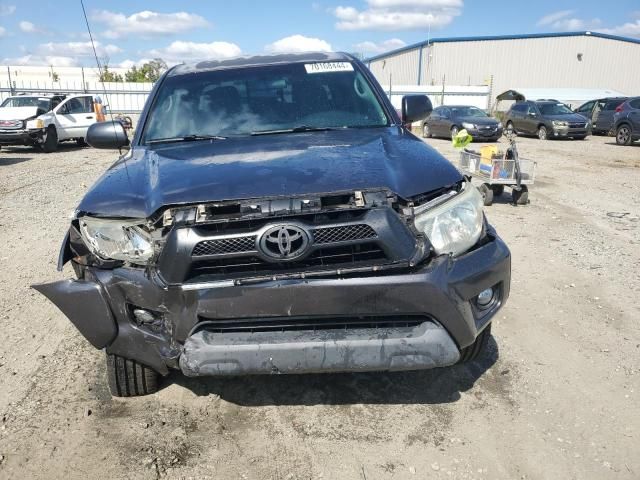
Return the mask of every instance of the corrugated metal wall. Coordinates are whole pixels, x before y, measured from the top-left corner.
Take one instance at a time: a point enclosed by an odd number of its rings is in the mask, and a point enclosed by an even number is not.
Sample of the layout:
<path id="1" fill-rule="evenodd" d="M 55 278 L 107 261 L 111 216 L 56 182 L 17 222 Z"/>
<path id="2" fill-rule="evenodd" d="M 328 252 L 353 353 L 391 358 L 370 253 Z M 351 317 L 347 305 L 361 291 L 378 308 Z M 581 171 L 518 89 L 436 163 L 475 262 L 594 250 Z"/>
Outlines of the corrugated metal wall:
<path id="1" fill-rule="evenodd" d="M 423 49 L 421 83 L 440 85 L 444 76 L 448 85 L 472 85 L 487 84 L 493 74 L 493 95 L 511 88 L 528 87 L 608 88 L 632 95 L 640 95 L 640 44 L 584 35 L 578 36 L 472 41 L 434 43 L 431 47 Z M 381 59 L 371 63 L 371 70 L 381 83 L 388 83 L 388 74 L 392 73 L 393 83 L 417 84 L 419 47 L 385 59 Z M 582 54 L 582 60 L 578 60 L 578 54 Z M 384 71 L 381 66 L 386 59 Z"/>
<path id="2" fill-rule="evenodd" d="M 405 85 L 418 84 L 419 49 L 408 51 L 389 57 L 377 62 L 372 62 L 369 68 L 376 77 L 380 83 L 389 85 L 390 81 L 389 75 L 392 74 L 391 84 L 403 84 Z"/>

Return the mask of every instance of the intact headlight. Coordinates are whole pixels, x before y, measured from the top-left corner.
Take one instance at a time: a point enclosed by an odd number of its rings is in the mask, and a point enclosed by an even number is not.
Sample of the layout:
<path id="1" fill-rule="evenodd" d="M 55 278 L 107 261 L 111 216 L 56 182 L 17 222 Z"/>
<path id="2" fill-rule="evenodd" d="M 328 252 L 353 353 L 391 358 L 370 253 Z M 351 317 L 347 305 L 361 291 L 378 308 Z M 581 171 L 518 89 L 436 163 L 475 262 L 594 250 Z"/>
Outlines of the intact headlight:
<path id="1" fill-rule="evenodd" d="M 464 122 L 463 121 L 462 126 L 465 129 L 472 129 L 472 130 L 476 128 L 475 125 L 475 124 Z"/>
<path id="2" fill-rule="evenodd" d="M 424 212 L 416 214 L 414 220 L 415 227 L 426 235 L 437 254 L 450 253 L 454 256 L 464 253 L 477 243 L 482 233 L 483 225 L 483 199 L 477 189 L 470 184 L 466 184 L 465 190 L 444 203 Z"/>
<path id="3" fill-rule="evenodd" d="M 111 220 L 85 216 L 79 219 L 80 230 L 83 239 L 88 248 L 95 254 L 103 259 L 118 260 L 139 264 L 146 264 L 154 252 L 151 236 L 142 227 L 144 220 Z"/>
<path id="4" fill-rule="evenodd" d="M 553 126 L 560 127 L 564 127 L 568 126 L 568 122 L 564 121 L 554 121 L 556 120 L 552 121 Z"/>

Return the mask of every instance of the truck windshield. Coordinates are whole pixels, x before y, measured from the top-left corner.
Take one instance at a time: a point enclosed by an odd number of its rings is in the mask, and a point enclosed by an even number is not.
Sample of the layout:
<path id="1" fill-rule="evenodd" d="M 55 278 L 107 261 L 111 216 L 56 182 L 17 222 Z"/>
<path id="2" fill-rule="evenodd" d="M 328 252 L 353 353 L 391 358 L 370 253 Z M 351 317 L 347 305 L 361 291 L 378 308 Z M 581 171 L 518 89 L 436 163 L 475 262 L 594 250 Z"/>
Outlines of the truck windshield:
<path id="1" fill-rule="evenodd" d="M 331 62 L 327 63 L 293 64 L 262 67 L 252 67 L 170 76 L 165 79 L 150 111 L 142 142 L 159 143 L 163 140 L 197 136 L 225 136 L 276 133 L 289 130 L 301 132 L 314 129 L 379 127 L 389 125 L 389 120 L 366 78 L 350 62 Z"/>
<path id="2" fill-rule="evenodd" d="M 18 97 L 12 97 L 5 100 L 0 106 L 0 108 L 5 107 L 29 107 L 34 106 L 41 110 L 45 112 L 51 110 L 51 99 L 47 98 L 37 97 L 22 96 Z"/>

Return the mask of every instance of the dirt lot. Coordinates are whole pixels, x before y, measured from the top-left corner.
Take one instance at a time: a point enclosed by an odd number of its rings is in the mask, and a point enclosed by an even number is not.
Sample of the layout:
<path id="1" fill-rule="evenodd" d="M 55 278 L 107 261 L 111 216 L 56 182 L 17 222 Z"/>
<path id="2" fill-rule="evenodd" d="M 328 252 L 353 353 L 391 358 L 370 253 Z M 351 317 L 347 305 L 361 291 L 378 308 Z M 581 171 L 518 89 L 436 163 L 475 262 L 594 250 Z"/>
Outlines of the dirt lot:
<path id="1" fill-rule="evenodd" d="M 538 161 L 539 175 L 527 207 L 511 207 L 504 196 L 486 212 L 513 252 L 513 281 L 510 301 L 495 320 L 490 355 L 472 365 L 415 373 L 304 376 L 192 380 L 170 375 L 158 395 L 128 400 L 112 399 L 105 386 L 103 352 L 94 351 L 55 307 L 28 287 L 33 283 L 63 278 L 54 267 L 70 214 L 85 191 L 115 158 L 115 153 L 69 147 L 48 156 L 23 147 L 0 151 L 0 305 L 3 333 L 0 345 L 0 478 L 122 478 L 365 479 L 444 478 L 467 479 L 640 479 L 640 150 L 640 146 L 616 147 L 609 138 L 593 137 L 583 141 L 543 142 L 533 139 L 520 139 L 520 154 Z M 445 156 L 456 157 L 447 140 L 428 140 Z"/>

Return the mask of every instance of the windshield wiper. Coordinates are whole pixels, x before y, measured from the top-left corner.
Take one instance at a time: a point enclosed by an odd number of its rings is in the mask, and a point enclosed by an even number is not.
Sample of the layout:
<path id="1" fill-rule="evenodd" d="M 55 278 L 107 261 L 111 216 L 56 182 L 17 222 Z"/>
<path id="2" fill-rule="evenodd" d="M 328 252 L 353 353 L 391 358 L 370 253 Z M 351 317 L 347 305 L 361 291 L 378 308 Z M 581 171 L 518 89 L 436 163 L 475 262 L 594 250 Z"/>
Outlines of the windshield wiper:
<path id="1" fill-rule="evenodd" d="M 228 137 L 213 135 L 193 135 L 189 135 L 176 137 L 171 137 L 155 139 L 147 140 L 146 144 L 166 143 L 185 142 L 207 140 L 224 140 Z"/>
<path id="2" fill-rule="evenodd" d="M 346 127 L 317 127 L 302 125 L 293 128 L 255 131 L 250 134 L 254 136 L 263 135 L 279 134 L 292 133 L 306 132 L 321 131 L 330 131 L 334 130 L 348 128 Z"/>

